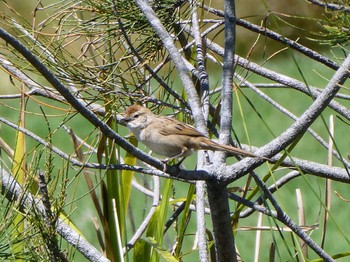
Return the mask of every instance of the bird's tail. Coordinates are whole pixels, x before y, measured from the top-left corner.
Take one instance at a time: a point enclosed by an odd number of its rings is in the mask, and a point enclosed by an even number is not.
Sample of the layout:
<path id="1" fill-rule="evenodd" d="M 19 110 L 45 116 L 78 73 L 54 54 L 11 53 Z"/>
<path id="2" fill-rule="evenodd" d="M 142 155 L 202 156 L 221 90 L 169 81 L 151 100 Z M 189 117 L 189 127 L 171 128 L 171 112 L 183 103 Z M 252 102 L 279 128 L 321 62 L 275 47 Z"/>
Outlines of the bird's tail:
<path id="1" fill-rule="evenodd" d="M 228 145 L 220 144 L 217 143 L 207 138 L 203 137 L 203 141 L 200 144 L 200 145 L 198 149 L 216 151 L 222 151 L 234 154 L 235 155 L 240 155 L 250 157 L 256 157 L 268 160 L 268 159 L 264 157 L 258 156 L 245 150 Z"/>

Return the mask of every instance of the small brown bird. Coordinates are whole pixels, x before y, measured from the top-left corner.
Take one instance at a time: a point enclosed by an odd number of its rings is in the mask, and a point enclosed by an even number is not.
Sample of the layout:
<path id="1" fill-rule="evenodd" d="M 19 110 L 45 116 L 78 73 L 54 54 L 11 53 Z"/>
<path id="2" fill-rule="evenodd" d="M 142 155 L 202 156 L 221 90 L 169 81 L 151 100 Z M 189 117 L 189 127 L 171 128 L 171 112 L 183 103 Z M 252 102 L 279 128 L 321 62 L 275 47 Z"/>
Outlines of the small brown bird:
<path id="1" fill-rule="evenodd" d="M 193 127 L 187 124 L 166 116 L 156 115 L 147 108 L 136 104 L 127 108 L 123 115 L 122 122 L 126 123 L 127 127 L 135 136 L 138 140 L 144 144 L 154 152 L 160 155 L 168 157 L 162 161 L 166 162 L 177 157 L 187 157 L 197 150 L 225 151 L 229 153 L 251 157 L 255 157 L 264 158 L 255 155 L 242 149 L 227 145 L 219 144 L 211 140 Z"/>

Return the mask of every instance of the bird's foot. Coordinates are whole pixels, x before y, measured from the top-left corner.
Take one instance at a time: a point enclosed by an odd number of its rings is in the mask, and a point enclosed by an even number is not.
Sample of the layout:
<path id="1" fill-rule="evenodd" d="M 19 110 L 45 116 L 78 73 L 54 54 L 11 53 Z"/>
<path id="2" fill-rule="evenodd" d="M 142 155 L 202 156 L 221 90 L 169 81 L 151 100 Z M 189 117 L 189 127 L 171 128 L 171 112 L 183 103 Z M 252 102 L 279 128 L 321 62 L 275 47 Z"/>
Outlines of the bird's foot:
<path id="1" fill-rule="evenodd" d="M 167 165 L 170 159 L 168 158 L 164 158 L 166 159 L 162 159 L 161 161 L 164 165 L 163 168 L 163 172 L 165 172 L 166 174 Z"/>
<path id="2" fill-rule="evenodd" d="M 173 160 L 175 158 L 168 158 L 161 160 L 162 164 L 163 162 L 164 164 L 163 172 L 166 172 L 168 165 L 169 161 Z M 185 158 L 183 158 L 175 164 L 174 164 L 170 166 L 177 169 L 181 169 L 180 168 Z"/>

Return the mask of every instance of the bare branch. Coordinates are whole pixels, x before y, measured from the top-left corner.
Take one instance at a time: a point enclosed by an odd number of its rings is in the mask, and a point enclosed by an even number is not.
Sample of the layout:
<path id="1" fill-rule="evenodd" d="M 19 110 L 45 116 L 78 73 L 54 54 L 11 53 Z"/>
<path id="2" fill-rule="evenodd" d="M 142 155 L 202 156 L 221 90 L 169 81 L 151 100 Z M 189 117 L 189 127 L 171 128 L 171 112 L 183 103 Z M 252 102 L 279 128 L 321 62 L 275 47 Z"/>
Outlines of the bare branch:
<path id="1" fill-rule="evenodd" d="M 147 228 L 154 213 L 159 204 L 160 197 L 159 178 L 155 176 L 153 176 L 154 185 L 153 196 L 153 201 L 152 206 L 147 215 L 133 236 L 129 241 L 127 244 L 126 248 L 124 248 L 124 253 L 135 245 L 136 242 L 142 235 Z"/>
<path id="2" fill-rule="evenodd" d="M 256 93 L 262 98 L 268 102 L 273 106 L 286 115 L 292 119 L 296 121 L 297 120 L 297 116 L 296 116 L 281 105 L 269 97 L 267 95 L 257 88 L 255 84 L 252 84 L 244 79 L 239 75 L 236 74 L 237 79 L 240 81 Z M 329 148 L 328 143 L 319 136 L 313 129 L 309 128 L 307 130 L 321 145 L 327 149 Z M 349 163 L 344 159 L 341 157 L 337 151 L 333 149 L 332 153 L 336 158 L 345 163 L 346 163 L 346 166 L 350 167 L 350 163 Z"/>
<path id="3" fill-rule="evenodd" d="M 213 229 L 215 240 L 215 248 L 217 257 L 217 261 L 223 262 L 226 261 L 237 261 L 237 257 L 236 250 L 234 244 L 234 240 L 231 223 L 229 203 L 226 188 L 223 184 L 207 183 L 208 199 L 211 210 L 211 216 L 213 225 Z M 220 206 L 213 207 L 218 204 Z M 229 248 L 223 248 L 225 247 L 231 247 Z"/>
<path id="4" fill-rule="evenodd" d="M 332 257 L 325 252 L 316 242 L 312 240 L 310 236 L 305 233 L 282 209 L 275 198 L 273 196 L 268 189 L 262 180 L 256 175 L 252 171 L 252 176 L 253 176 L 257 184 L 262 190 L 266 196 L 270 201 L 275 209 L 277 213 L 277 218 L 290 228 L 295 233 L 317 254 L 326 261 L 335 261 Z"/>
<path id="5" fill-rule="evenodd" d="M 260 205 L 247 200 L 234 194 L 231 194 L 232 199 L 248 207 L 264 214 L 275 218 L 280 221 L 287 226 L 297 235 L 309 246 L 322 258 L 326 261 L 336 261 L 331 257 L 322 249 L 318 246 L 316 242 L 311 239 L 305 232 L 302 227 L 299 226 L 290 219 L 286 213 L 285 213 L 277 207 L 278 211 L 276 211 L 263 207 Z"/>
<path id="6" fill-rule="evenodd" d="M 271 186 L 268 189 L 272 194 L 285 185 L 287 185 L 288 182 L 296 178 L 301 176 L 300 172 L 298 171 L 292 171 L 290 172 L 278 180 Z M 247 208 L 249 209 L 242 211 L 244 212 L 240 212 L 240 218 L 244 218 L 247 217 L 252 214 L 255 210 L 252 208 Z M 265 197 L 259 196 L 256 201 L 253 201 L 257 204 L 262 204 L 266 197 L 264 196 Z M 233 194 L 229 193 L 229 197 L 230 196 Z"/>
<path id="7" fill-rule="evenodd" d="M 195 39 L 197 59 L 197 64 L 198 68 L 197 72 L 197 76 L 199 80 L 199 83 L 201 95 L 202 108 L 204 120 L 208 121 L 209 113 L 209 83 L 208 74 L 205 67 L 205 58 L 199 24 L 197 10 L 197 2 L 198 1 L 194 0 L 190 2 L 192 10 L 192 31 Z M 203 181 L 198 181 L 196 184 L 196 192 L 197 200 L 196 209 L 198 246 L 199 248 L 199 255 L 200 261 L 204 262 L 209 261 L 208 248 L 206 234 L 205 206 L 205 200 L 206 186 Z M 198 168 L 201 169 L 205 164 L 206 159 L 204 154 L 200 153 L 198 155 Z M 208 134 L 207 130 L 205 127 L 204 134 Z"/>
<path id="8" fill-rule="evenodd" d="M 261 35 L 266 36 L 291 48 L 303 54 L 308 57 L 325 65 L 335 70 L 339 68 L 339 67 L 335 62 L 311 49 L 304 46 L 295 41 L 290 39 L 264 27 L 255 25 L 243 19 L 238 18 L 236 21 L 237 25 L 241 26 Z M 224 13 L 220 10 L 210 7 L 204 6 L 205 9 L 212 13 L 221 17 L 224 17 Z"/>
<path id="9" fill-rule="evenodd" d="M 315 98 L 320 95 L 320 91 L 316 90 L 314 87 L 305 85 L 305 84 L 297 80 L 287 76 L 280 74 L 276 72 L 263 67 L 253 62 L 238 56 L 236 56 L 235 60 L 238 65 L 250 71 L 262 76 L 266 78 L 293 88 Z M 329 106 L 331 108 L 346 118 L 346 119 L 350 120 L 350 112 L 347 108 L 335 101 L 330 101 Z M 207 39 L 207 44 L 208 48 L 217 53 L 218 55 L 223 56 L 224 52 L 223 48 L 211 41 Z"/>
<path id="10" fill-rule="evenodd" d="M 224 144 L 229 144 L 231 136 L 232 118 L 232 103 L 233 87 L 234 65 L 235 54 L 236 28 L 235 2 L 231 0 L 226 0 L 224 3 L 225 32 L 225 37 L 224 52 L 223 56 L 224 60 L 223 65 L 222 86 L 221 97 L 221 103 L 219 141 Z M 224 161 L 224 156 L 225 154 L 217 152 L 215 155 L 214 161 L 222 164 Z"/>
<path id="11" fill-rule="evenodd" d="M 224 0 L 225 26 L 225 42 L 223 67 L 221 101 L 220 124 L 220 130 L 219 141 L 224 144 L 230 143 L 232 122 L 232 106 L 233 84 L 234 68 L 235 46 L 235 32 L 236 25 L 235 2 L 234 0 Z M 215 242 L 215 246 L 217 261 L 221 262 L 228 261 L 237 261 L 237 254 L 235 244 L 235 239 L 233 235 L 230 214 L 230 210 L 227 192 L 226 191 L 226 185 L 223 183 L 207 182 L 208 197 L 211 213 Z M 215 152 L 213 170 L 215 174 L 217 169 L 225 163 L 225 154 L 223 153 Z"/>
<path id="12" fill-rule="evenodd" d="M 309 2 L 316 5 L 327 8 L 327 9 L 335 11 L 339 11 L 350 12 L 350 7 L 344 6 L 346 5 L 341 5 L 333 3 L 327 3 L 327 1 L 311 0 L 306 0 Z"/>
<path id="13" fill-rule="evenodd" d="M 200 105 L 200 100 L 193 83 L 189 75 L 189 71 L 185 65 L 183 58 L 175 45 L 171 36 L 164 27 L 147 1 L 143 0 L 135 0 L 135 1 L 143 13 L 162 41 L 165 47 L 168 51 L 171 58 L 178 72 L 183 85 L 188 95 L 189 102 L 196 125 L 198 130 L 202 131 L 206 130 L 206 126 Z"/>
<path id="14" fill-rule="evenodd" d="M 310 107 L 285 131 L 278 137 L 260 149 L 257 153 L 259 155 L 264 155 L 269 157 L 284 149 L 294 141 L 298 136 L 302 135 L 323 111 L 331 101 L 341 86 L 349 76 L 350 60 L 350 56 L 349 54 L 340 67 L 333 76 L 324 90 L 316 99 Z M 244 174 L 246 174 L 262 163 L 262 159 L 243 159 L 243 160 L 231 166 L 230 169 L 233 175 L 228 181 L 232 181 L 236 178 Z"/>

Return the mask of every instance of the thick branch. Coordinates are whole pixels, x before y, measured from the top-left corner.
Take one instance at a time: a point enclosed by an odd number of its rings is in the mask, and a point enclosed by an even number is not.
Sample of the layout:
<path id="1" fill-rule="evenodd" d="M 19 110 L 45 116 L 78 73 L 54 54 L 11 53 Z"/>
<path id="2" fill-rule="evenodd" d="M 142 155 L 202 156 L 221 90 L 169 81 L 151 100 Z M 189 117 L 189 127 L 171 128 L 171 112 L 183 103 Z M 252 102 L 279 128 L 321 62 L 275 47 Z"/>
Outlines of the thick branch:
<path id="1" fill-rule="evenodd" d="M 124 164 L 114 165 L 106 165 L 95 163 L 85 163 L 78 160 L 60 150 L 48 142 L 28 130 L 17 125 L 1 117 L 0 118 L 0 122 L 5 124 L 18 131 L 23 133 L 45 147 L 58 155 L 63 159 L 69 161 L 72 165 L 82 167 L 98 169 L 128 170 L 131 170 L 137 172 L 169 178 L 172 176 L 175 179 L 184 181 L 195 180 L 212 180 L 215 178 L 207 172 L 203 170 L 199 171 L 189 171 L 181 170 L 176 166 L 167 166 L 167 171 L 171 176 L 170 176 L 162 171 L 155 169 L 133 166 L 129 166 Z M 147 155 L 148 158 L 155 159 L 152 157 Z"/>
<path id="2" fill-rule="evenodd" d="M 237 256 L 235 246 L 235 242 L 232 230 L 230 214 L 229 202 L 225 184 L 217 184 L 214 182 L 207 182 L 208 194 L 208 198 L 210 206 L 214 237 L 215 241 L 215 246 L 217 261 L 221 262 L 232 261 L 237 261 Z M 223 75 L 222 80 L 223 86 L 221 96 L 221 101 L 220 134 L 219 138 L 221 143 L 228 144 L 230 139 L 232 120 L 232 100 L 233 88 L 235 36 L 235 4 L 234 0 L 224 0 L 225 20 L 225 46 L 223 70 Z M 221 153 L 216 153 L 214 157 L 214 171 L 225 163 L 225 154 Z"/>
<path id="3" fill-rule="evenodd" d="M 319 116 L 331 101 L 349 75 L 350 61 L 350 55 L 348 55 L 344 62 L 336 72 L 324 90 L 316 99 L 313 103 L 288 129 L 275 139 L 260 149 L 257 153 L 259 155 L 271 156 L 284 149 L 294 141 L 298 137 L 304 134 L 305 132 L 310 126 Z M 262 160 L 260 159 L 245 159 L 229 167 L 232 173 L 231 178 L 227 179 L 227 181 L 233 181 L 236 177 L 249 172 L 261 164 Z"/>
<path id="4" fill-rule="evenodd" d="M 183 58 L 175 45 L 171 36 L 165 28 L 149 4 L 149 2 L 144 0 L 135 0 L 135 1 L 163 43 L 169 54 L 179 74 L 179 77 L 188 95 L 189 102 L 192 112 L 196 126 L 201 131 L 206 129 L 206 126 L 200 105 L 200 100 L 191 78 L 189 75 L 189 71 L 186 66 Z"/>
<path id="5" fill-rule="evenodd" d="M 235 5 L 234 1 L 230 0 L 226 0 L 224 5 L 225 19 L 225 33 L 224 56 L 223 68 L 222 83 L 221 101 L 220 124 L 220 132 L 219 141 L 224 144 L 228 144 L 230 142 L 232 123 L 232 106 L 233 84 L 234 69 L 235 47 L 235 32 L 236 22 Z M 224 154 L 220 153 L 215 154 L 214 162 L 217 162 L 221 164 L 224 162 Z"/>
<path id="6" fill-rule="evenodd" d="M 208 74 L 205 67 L 205 58 L 203 50 L 202 41 L 199 24 L 197 10 L 197 6 L 196 1 L 192 1 L 191 5 L 192 9 L 192 31 L 195 36 L 198 72 L 202 106 L 203 113 L 203 117 L 207 122 L 209 113 L 209 83 Z M 196 206 L 197 230 L 198 240 L 199 258 L 201 262 L 209 261 L 208 249 L 206 235 L 205 207 L 206 184 L 202 181 L 198 181 L 196 184 L 196 190 L 197 202 Z M 198 168 L 201 169 L 205 164 L 205 155 L 202 153 L 198 153 Z M 202 132 L 207 135 L 207 129 L 203 127 Z"/>
<path id="7" fill-rule="evenodd" d="M 221 262 L 232 261 L 237 261 L 237 256 L 234 242 L 234 238 L 232 230 L 229 205 L 227 192 L 226 190 L 226 186 L 213 183 L 208 183 L 207 186 L 209 204 L 211 209 L 211 217 L 213 224 L 213 229 L 215 241 L 215 248 L 217 256 L 217 261 Z"/>

